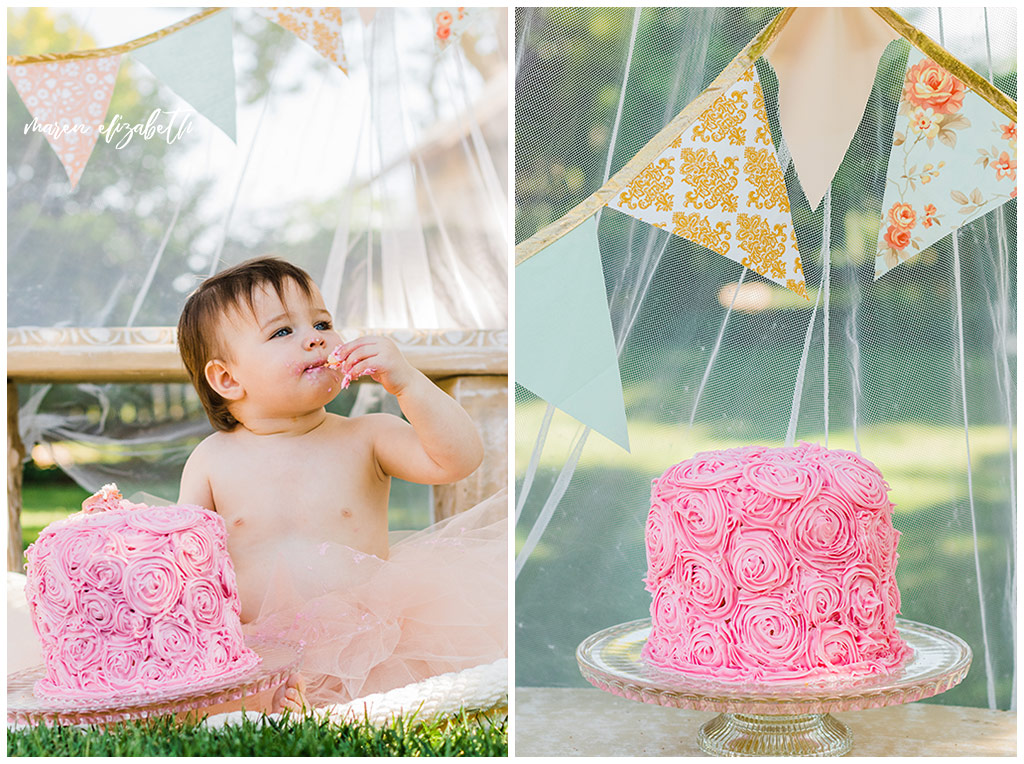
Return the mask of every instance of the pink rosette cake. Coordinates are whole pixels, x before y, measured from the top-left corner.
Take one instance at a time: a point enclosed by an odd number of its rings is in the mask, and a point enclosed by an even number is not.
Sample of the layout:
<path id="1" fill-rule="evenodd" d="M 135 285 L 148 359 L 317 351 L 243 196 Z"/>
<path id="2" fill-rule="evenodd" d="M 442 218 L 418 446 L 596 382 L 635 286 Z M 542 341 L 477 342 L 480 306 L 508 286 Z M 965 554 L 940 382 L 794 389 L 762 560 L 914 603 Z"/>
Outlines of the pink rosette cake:
<path id="1" fill-rule="evenodd" d="M 888 486 L 875 466 L 853 453 L 803 443 L 785 448 L 748 447 L 701 453 L 672 467 L 652 483 L 651 508 L 645 530 L 648 570 L 644 583 L 652 596 L 652 632 L 641 653 L 655 667 L 726 681 L 767 681 L 829 676 L 854 677 L 894 672 L 911 653 L 894 626 L 901 602 L 894 575 L 899 533 L 892 527 Z"/>
<path id="2" fill-rule="evenodd" d="M 259 656 L 245 646 L 239 618 L 240 606 L 233 567 L 227 553 L 225 524 L 217 514 L 195 506 L 150 507 L 125 501 L 114 485 L 108 485 L 84 502 L 82 511 L 47 527 L 27 550 L 26 597 L 45 660 L 46 675 L 34 687 L 38 697 L 58 699 L 101 699 L 105 697 L 170 691 L 234 679 L 259 664 Z"/>

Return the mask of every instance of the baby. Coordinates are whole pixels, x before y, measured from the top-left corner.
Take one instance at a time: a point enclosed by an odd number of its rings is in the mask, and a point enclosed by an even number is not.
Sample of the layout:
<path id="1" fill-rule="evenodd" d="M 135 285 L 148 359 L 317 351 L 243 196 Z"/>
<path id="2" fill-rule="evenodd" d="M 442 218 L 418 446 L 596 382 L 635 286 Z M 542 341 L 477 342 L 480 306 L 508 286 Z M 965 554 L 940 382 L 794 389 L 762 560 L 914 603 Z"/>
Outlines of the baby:
<path id="1" fill-rule="evenodd" d="M 406 360 L 391 339 L 367 336 L 342 343 L 316 286 L 302 269 L 275 258 L 259 258 L 238 265 L 207 279 L 187 301 L 178 324 L 178 340 L 182 359 L 216 432 L 199 444 L 185 463 L 178 503 L 199 505 L 219 513 L 225 522 L 241 600 L 243 624 L 256 619 L 274 576 L 269 560 L 332 543 L 386 560 L 389 554 L 387 510 L 391 477 L 424 484 L 450 483 L 469 475 L 482 462 L 483 446 L 472 420 L 460 406 Z M 396 397 L 407 420 L 381 413 L 348 418 L 327 413 L 325 407 L 339 392 L 344 380 L 370 376 Z M 273 700 L 273 710 L 298 709 L 304 703 L 302 678 L 295 674 Z"/>

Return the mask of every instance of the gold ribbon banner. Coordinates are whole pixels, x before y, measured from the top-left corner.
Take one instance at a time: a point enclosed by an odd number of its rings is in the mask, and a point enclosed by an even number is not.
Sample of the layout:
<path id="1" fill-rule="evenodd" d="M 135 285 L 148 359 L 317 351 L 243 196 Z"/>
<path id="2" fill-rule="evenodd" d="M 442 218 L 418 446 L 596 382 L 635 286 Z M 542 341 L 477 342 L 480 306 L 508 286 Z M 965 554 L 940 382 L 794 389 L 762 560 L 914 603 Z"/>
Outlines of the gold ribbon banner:
<path id="1" fill-rule="evenodd" d="M 796 9 L 791 7 L 783 10 L 749 43 L 705 90 L 660 131 L 625 165 L 600 188 L 582 202 L 559 218 L 516 246 L 515 266 L 520 265 L 594 215 L 649 165 L 674 140 L 756 61 L 776 38 Z M 889 8 L 871 8 L 895 31 L 961 80 L 999 111 L 1016 122 L 1016 103 L 983 77 L 951 54 Z"/>
<path id="2" fill-rule="evenodd" d="M 120 45 L 106 48 L 77 51 L 66 53 L 56 53 L 21 56 L 7 56 L 7 62 L 8 66 L 93 58 L 102 58 L 130 52 L 159 40 L 207 18 L 225 9 L 219 7 L 204 10 L 173 25 Z"/>

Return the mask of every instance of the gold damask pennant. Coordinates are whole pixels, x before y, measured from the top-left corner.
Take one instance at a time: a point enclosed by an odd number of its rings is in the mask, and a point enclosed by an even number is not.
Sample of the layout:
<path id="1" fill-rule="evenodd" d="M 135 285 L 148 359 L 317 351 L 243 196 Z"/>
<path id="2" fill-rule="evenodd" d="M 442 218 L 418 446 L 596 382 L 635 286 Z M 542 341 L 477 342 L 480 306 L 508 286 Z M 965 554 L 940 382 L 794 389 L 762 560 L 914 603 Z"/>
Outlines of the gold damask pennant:
<path id="1" fill-rule="evenodd" d="M 775 154 L 761 87 L 753 65 L 623 190 L 608 206 L 690 240 L 738 262 L 808 299 L 784 179 Z"/>

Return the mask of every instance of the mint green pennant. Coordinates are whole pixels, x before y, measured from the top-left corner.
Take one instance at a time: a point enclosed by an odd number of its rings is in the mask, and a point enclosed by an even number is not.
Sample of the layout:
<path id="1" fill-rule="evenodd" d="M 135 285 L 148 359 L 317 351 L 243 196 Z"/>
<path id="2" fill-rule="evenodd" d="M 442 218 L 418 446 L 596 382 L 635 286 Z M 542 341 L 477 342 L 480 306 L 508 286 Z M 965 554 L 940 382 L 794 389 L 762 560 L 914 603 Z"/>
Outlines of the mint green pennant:
<path id="1" fill-rule="evenodd" d="M 236 97 L 232 37 L 232 14 L 228 8 L 220 12 L 132 52 L 133 57 L 148 68 L 153 75 L 218 127 L 236 143 Z"/>
<path id="2" fill-rule="evenodd" d="M 596 219 L 592 217 L 517 267 L 515 271 L 515 292 L 516 296 L 515 379 L 521 385 L 629 451 L 629 443 L 622 388 L 599 251 Z"/>

